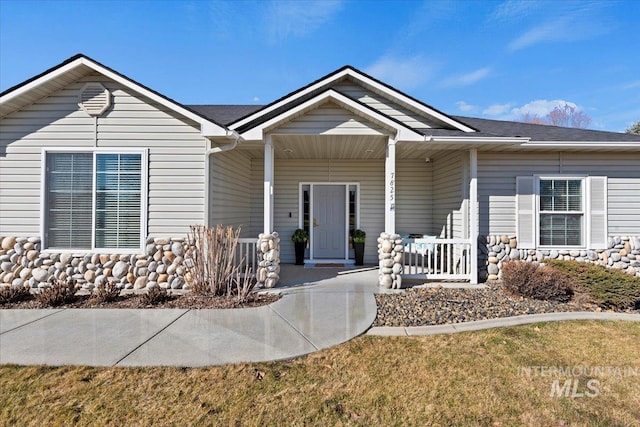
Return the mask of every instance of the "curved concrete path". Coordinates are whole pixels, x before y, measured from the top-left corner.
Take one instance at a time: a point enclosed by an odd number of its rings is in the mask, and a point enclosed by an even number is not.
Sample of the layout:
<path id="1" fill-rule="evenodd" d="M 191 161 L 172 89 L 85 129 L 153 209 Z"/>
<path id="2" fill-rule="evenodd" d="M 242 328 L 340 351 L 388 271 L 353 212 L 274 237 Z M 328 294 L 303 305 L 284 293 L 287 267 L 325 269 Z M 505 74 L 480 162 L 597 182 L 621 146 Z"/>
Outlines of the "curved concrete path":
<path id="1" fill-rule="evenodd" d="M 270 305 L 256 308 L 226 310 L 140 309 L 84 309 L 0 310 L 0 364 L 23 364 L 114 366 L 204 366 L 230 363 L 268 361 L 295 357 L 339 344 L 363 333 L 369 328 L 376 316 L 376 303 L 373 295 L 376 288 L 377 271 L 342 275 L 310 273 L 314 279 L 331 278 L 288 288 L 275 289 L 284 295 L 280 300 Z"/>
<path id="2" fill-rule="evenodd" d="M 369 335 L 390 336 L 408 336 L 452 333 L 549 321 L 590 319 L 640 321 L 640 314 L 581 312 L 528 315 L 455 324 L 415 327 L 369 327 L 375 319 L 377 309 L 374 294 L 377 290 L 377 270 L 337 275 L 337 269 L 291 269 L 290 283 L 284 282 L 282 288 L 273 290 L 283 294 L 282 298 L 271 305 L 255 308 L 224 310 L 154 309 L 78 309 L 0 310 L 0 364 L 22 364 L 112 366 L 205 366 L 231 363 L 269 361 L 296 357 L 345 342 L 365 332 Z M 312 281 L 299 286 L 305 277 Z"/>

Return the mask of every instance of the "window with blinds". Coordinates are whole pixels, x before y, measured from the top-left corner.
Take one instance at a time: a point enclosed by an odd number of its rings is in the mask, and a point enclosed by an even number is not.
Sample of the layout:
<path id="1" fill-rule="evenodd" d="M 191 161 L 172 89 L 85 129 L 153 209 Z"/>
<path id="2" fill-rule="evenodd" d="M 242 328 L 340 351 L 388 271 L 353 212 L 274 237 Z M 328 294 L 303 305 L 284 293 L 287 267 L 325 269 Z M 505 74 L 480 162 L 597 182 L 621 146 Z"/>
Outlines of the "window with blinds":
<path id="1" fill-rule="evenodd" d="M 540 179 L 539 186 L 539 232 L 540 246 L 583 246 L 584 205 L 583 200 L 583 181 L 579 179 Z"/>
<path id="2" fill-rule="evenodd" d="M 45 230 L 47 247 L 53 249 L 123 249 L 134 249 L 140 248 L 142 180 L 142 156 L 138 153 L 46 153 L 46 215 Z"/>

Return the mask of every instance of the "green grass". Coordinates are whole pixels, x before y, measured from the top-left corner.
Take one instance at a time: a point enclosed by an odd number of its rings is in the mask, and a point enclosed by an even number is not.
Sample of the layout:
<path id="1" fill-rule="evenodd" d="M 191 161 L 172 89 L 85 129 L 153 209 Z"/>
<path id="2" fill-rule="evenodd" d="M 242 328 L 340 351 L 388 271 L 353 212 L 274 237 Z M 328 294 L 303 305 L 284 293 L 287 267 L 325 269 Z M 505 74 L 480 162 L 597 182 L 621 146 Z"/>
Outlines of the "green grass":
<path id="1" fill-rule="evenodd" d="M 607 308 L 611 307 L 624 309 L 631 308 L 640 308 L 640 278 L 628 274 L 620 270 L 610 269 L 591 263 L 583 263 L 572 261 L 550 260 L 545 260 L 546 264 L 565 273 L 576 286 L 580 289 L 586 291 L 594 302 L 599 305 Z"/>
<path id="2" fill-rule="evenodd" d="M 521 369 L 532 366 L 604 366 L 633 367 L 640 371 L 640 323 L 586 321 L 547 323 L 461 334 L 406 338 L 360 337 L 342 345 L 291 361 L 221 366 L 203 369 L 149 368 L 29 367 L 0 365 L 0 425 L 300 425 L 417 425 L 479 425 L 483 426 L 538 425 L 616 425 L 625 426 L 640 425 L 640 377 L 598 377 L 600 384 L 598 397 L 549 397 L 553 378 L 523 375 Z M 578 378 L 582 392 L 588 378 Z"/>

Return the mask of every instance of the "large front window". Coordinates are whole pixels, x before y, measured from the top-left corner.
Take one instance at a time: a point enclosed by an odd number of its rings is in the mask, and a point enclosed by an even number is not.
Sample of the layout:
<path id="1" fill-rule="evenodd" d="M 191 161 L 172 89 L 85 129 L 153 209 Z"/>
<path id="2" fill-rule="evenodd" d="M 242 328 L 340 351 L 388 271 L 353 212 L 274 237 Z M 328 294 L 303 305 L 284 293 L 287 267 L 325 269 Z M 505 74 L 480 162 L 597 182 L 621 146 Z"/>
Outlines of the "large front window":
<path id="1" fill-rule="evenodd" d="M 48 152 L 46 156 L 45 229 L 45 243 L 48 249 L 136 249 L 141 248 L 143 179 L 143 155 L 138 153 L 64 152 Z"/>
<path id="2" fill-rule="evenodd" d="M 583 179 L 540 179 L 539 204 L 539 237 L 541 246 L 583 246 L 583 239 L 584 206 L 583 199 Z"/>

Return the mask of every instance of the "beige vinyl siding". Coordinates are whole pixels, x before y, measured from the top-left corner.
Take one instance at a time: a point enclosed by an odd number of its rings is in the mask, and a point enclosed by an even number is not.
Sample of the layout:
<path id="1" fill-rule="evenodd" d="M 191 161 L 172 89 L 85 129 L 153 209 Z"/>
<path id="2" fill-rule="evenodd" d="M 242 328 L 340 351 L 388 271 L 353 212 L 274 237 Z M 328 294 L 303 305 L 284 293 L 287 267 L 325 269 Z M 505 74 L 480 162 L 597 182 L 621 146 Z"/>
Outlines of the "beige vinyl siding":
<path id="1" fill-rule="evenodd" d="M 399 233 L 410 233 L 427 234 L 431 233 L 432 227 L 432 167 L 433 163 L 427 163 L 423 160 L 410 161 L 406 160 L 400 161 L 396 162 L 396 231 Z"/>
<path id="2" fill-rule="evenodd" d="M 360 183 L 360 227 L 367 232 L 365 251 L 365 263 L 377 263 L 377 237 L 384 228 L 384 164 L 383 160 L 365 161 L 329 161 L 276 160 L 275 165 L 274 207 L 274 227 L 281 237 L 281 260 L 286 263 L 295 262 L 293 242 L 289 239 L 293 232 L 298 227 L 299 201 L 299 182 L 321 182 Z"/>
<path id="3" fill-rule="evenodd" d="M 251 229 L 251 159 L 247 154 L 239 150 L 234 150 L 211 155 L 210 160 L 210 182 L 209 191 L 210 195 L 209 220 L 211 225 L 221 224 L 242 227 L 242 231 Z M 247 237 L 245 232 L 242 237 Z"/>
<path id="4" fill-rule="evenodd" d="M 516 176 L 521 176 L 540 174 L 559 174 L 559 153 L 530 152 L 526 153 L 512 153 L 478 152 L 478 191 L 480 224 L 479 231 L 481 236 L 492 234 L 516 235 L 516 224 L 515 220 L 516 214 L 515 198 L 516 190 Z"/>
<path id="5" fill-rule="evenodd" d="M 469 153 L 457 151 L 444 154 L 432 159 L 433 166 L 432 179 L 432 229 L 431 233 L 437 236 L 446 238 L 465 237 L 465 230 L 463 222 L 463 210 L 466 205 L 464 202 L 465 192 L 463 188 L 465 173 L 465 165 L 464 156 Z"/>
<path id="6" fill-rule="evenodd" d="M 334 85 L 335 89 L 345 94 L 350 97 L 358 100 L 368 106 L 401 122 L 410 127 L 417 128 L 428 128 L 432 127 L 432 123 L 426 118 L 419 114 L 392 101 L 361 86 L 348 81 L 344 81 Z"/>
<path id="7" fill-rule="evenodd" d="M 110 148 L 149 149 L 148 188 L 148 235 L 181 237 L 186 235 L 189 224 L 204 223 L 204 153 L 206 143 L 195 123 L 186 122 L 164 107 L 156 105 L 115 83 L 98 75 L 86 77 L 19 111 L 12 113 L 0 121 L 0 197 L 2 205 L 0 223 L 0 235 L 40 236 L 41 148 Z M 99 80 L 112 94 L 112 107 L 97 119 L 89 116 L 77 106 L 79 92 L 84 83 Z"/>
<path id="8" fill-rule="evenodd" d="M 480 234 L 516 234 L 515 209 L 515 182 L 517 176 L 570 174 L 608 177 L 608 235 L 640 235 L 640 195 L 640 153 L 588 153 L 560 152 L 486 153 L 480 152 L 478 158 L 480 213 Z"/>
<path id="9" fill-rule="evenodd" d="M 290 121 L 276 128 L 272 132 L 275 134 L 318 134 L 329 135 L 333 134 L 348 135 L 380 135 L 385 134 L 384 130 L 378 126 L 346 110 L 332 102 L 327 102 L 319 107 L 310 111 L 306 112 L 301 116 Z"/>

